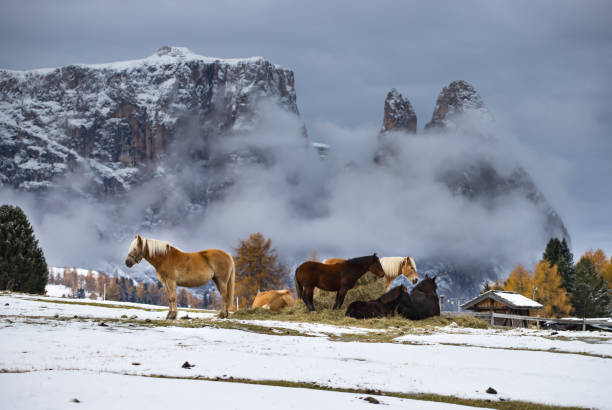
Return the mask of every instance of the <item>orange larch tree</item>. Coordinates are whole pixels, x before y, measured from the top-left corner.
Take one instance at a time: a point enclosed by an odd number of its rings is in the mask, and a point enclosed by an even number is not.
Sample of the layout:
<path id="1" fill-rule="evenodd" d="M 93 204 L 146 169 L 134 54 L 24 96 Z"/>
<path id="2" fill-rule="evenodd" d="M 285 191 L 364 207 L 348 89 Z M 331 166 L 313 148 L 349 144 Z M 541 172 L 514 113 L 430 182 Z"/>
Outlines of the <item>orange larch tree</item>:
<path id="1" fill-rule="evenodd" d="M 513 270 L 508 278 L 504 283 L 504 290 L 511 291 L 521 294 L 529 298 L 533 298 L 533 280 L 532 276 L 528 270 L 521 264 L 519 264 Z"/>
<path id="2" fill-rule="evenodd" d="M 533 273 L 533 283 L 536 289 L 535 296 L 535 300 L 545 306 L 540 312 L 543 317 L 556 317 L 567 316 L 571 311 L 572 307 L 566 291 L 562 285 L 563 282 L 556 265 L 551 266 L 548 261 L 544 260 L 537 264 Z"/>

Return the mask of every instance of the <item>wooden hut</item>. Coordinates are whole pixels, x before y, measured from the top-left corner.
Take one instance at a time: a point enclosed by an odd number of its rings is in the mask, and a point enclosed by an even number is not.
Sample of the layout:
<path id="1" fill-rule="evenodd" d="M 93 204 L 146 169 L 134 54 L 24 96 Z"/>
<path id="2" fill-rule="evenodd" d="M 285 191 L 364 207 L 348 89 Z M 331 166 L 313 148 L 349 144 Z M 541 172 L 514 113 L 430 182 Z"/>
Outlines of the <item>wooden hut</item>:
<path id="1" fill-rule="evenodd" d="M 543 305 L 516 292 L 492 290 L 482 294 L 460 306 L 463 310 L 469 310 L 482 313 L 493 313 L 491 312 L 506 314 L 525 316 L 530 316 L 530 311 L 543 308 Z M 493 324 L 503 326 L 526 327 L 528 321 L 515 319 L 496 318 Z"/>

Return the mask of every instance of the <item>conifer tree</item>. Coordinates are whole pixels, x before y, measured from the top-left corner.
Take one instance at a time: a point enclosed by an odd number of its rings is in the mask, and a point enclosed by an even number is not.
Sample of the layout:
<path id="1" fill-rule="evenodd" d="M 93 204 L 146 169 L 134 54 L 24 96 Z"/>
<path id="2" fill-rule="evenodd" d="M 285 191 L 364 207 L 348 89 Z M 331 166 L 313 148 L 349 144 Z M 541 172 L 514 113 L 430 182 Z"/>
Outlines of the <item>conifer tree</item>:
<path id="1" fill-rule="evenodd" d="M 96 288 L 96 280 L 91 270 L 88 270 L 87 276 L 85 278 L 85 289 L 89 292 L 94 292 Z"/>
<path id="2" fill-rule="evenodd" d="M 122 296 L 121 292 L 121 288 L 117 280 L 116 279 L 111 281 L 109 285 L 107 285 L 106 292 L 106 298 L 107 300 L 116 301 L 120 301 Z"/>
<path id="3" fill-rule="evenodd" d="M 313 251 L 310 256 L 308 260 L 311 261 L 316 262 L 320 262 L 318 255 L 318 254 L 317 250 L 313 250 Z"/>
<path id="4" fill-rule="evenodd" d="M 559 240 L 558 238 L 551 238 L 547 245 L 542 259 L 548 261 L 552 265 L 556 265 L 559 273 L 561 275 L 563 282 L 563 286 L 567 292 L 571 292 L 573 288 L 574 276 L 575 275 L 574 268 L 573 255 L 569 248 L 566 239 Z"/>
<path id="5" fill-rule="evenodd" d="M 504 290 L 504 287 L 501 281 L 497 281 L 491 282 L 488 281 L 484 283 L 483 287 L 480 292 L 480 294 L 482 294 L 492 290 Z"/>
<path id="6" fill-rule="evenodd" d="M 604 267 L 602 271 L 602 275 L 606 280 L 608 284 L 608 287 L 612 289 L 612 256 L 611 258 L 608 262 Z"/>
<path id="7" fill-rule="evenodd" d="M 576 276 L 575 288 L 572 297 L 572 301 L 576 314 L 580 317 L 608 317 L 612 312 L 612 292 L 609 288 L 605 278 L 597 273 L 597 269 L 593 260 L 585 255 L 580 260 L 575 266 Z"/>
<path id="8" fill-rule="evenodd" d="M 546 259 L 537 264 L 533 276 L 533 282 L 536 289 L 535 299 L 544 306 L 540 314 L 546 317 L 554 317 L 567 316 L 571 310 L 571 306 L 569 298 L 563 286 L 563 282 L 561 276 L 558 272 L 557 265 L 551 265 Z"/>
<path id="9" fill-rule="evenodd" d="M 31 226 L 24 212 L 18 206 L 2 205 L 0 209 L 0 289 L 31 293 L 44 293 L 48 278 L 48 269 L 43 252 L 39 246 Z"/>
<path id="10" fill-rule="evenodd" d="M 504 290 L 511 291 L 521 294 L 529 298 L 533 298 L 533 280 L 529 271 L 521 264 L 518 264 L 514 269 L 504 284 Z"/>
<path id="11" fill-rule="evenodd" d="M 176 301 L 177 305 L 181 307 L 188 307 L 189 303 L 188 298 L 188 293 L 185 288 L 181 288 L 179 292 L 178 293 Z"/>
<path id="12" fill-rule="evenodd" d="M 587 251 L 586 251 L 582 258 L 590 259 L 593 264 L 593 266 L 597 274 L 602 274 L 605 267 L 608 262 L 607 257 L 601 248 L 594 251 L 592 249 Z"/>
<path id="13" fill-rule="evenodd" d="M 288 268 L 279 262 L 277 252 L 272 248 L 271 239 L 267 239 L 260 233 L 250 234 L 248 239 L 240 241 L 235 257 L 236 275 L 236 283 L 235 294 L 239 299 L 239 303 L 240 307 L 250 306 L 258 290 L 266 290 L 279 289 L 285 286 L 288 279 Z"/>

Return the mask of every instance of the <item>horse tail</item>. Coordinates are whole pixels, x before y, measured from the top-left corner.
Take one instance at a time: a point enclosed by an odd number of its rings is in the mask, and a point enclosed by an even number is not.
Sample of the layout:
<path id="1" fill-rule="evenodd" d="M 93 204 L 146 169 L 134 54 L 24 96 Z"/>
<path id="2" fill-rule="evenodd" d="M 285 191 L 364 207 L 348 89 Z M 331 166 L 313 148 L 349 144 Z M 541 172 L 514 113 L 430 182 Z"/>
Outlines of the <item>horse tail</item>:
<path id="1" fill-rule="evenodd" d="M 233 302 L 235 289 L 235 264 L 234 259 L 230 254 L 230 262 L 231 260 L 230 269 L 230 277 L 228 283 L 228 292 L 230 304 L 230 307 Z"/>
<path id="2" fill-rule="evenodd" d="M 302 299 L 303 292 L 303 288 L 298 279 L 297 278 L 297 271 L 296 269 L 296 274 L 294 275 L 294 279 L 296 290 L 297 295 L 298 299 Z"/>

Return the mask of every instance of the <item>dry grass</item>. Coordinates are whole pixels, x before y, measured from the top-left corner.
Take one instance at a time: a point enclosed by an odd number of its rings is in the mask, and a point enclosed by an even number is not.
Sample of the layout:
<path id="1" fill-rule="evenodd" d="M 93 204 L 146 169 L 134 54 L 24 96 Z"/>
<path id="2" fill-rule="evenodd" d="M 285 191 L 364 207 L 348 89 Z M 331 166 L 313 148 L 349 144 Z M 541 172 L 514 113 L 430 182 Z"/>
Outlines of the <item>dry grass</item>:
<path id="1" fill-rule="evenodd" d="M 380 278 L 368 272 L 358 280 L 354 288 L 348 291 L 343 304 L 343 308 L 346 309 L 351 302 L 358 301 L 362 301 L 375 300 L 383 294 L 385 293 L 385 282 L 384 278 Z M 330 292 L 321 290 L 317 288 L 315 290 L 313 299 L 316 310 L 326 309 L 330 309 L 335 302 L 336 296 L 336 292 Z"/>
<path id="2" fill-rule="evenodd" d="M 502 410 L 534 410 L 538 409 L 549 410 L 561 409 L 568 410 L 579 410 L 584 408 L 548 405 L 530 402 L 509 400 L 495 400 L 462 398 L 454 396 L 429 393 L 407 393 L 365 389 L 336 387 L 310 382 L 300 382 L 280 380 L 261 380 L 241 378 L 235 378 L 231 376 L 223 377 L 206 377 L 202 376 L 190 377 L 172 376 L 156 374 L 144 375 L 144 377 L 189 380 L 197 380 L 270 386 L 340 392 L 362 395 L 375 396 L 384 403 L 384 397 L 391 397 L 432 402 L 446 403 L 483 408 L 494 408 Z M 136 377 L 142 377 L 135 375 L 130 375 Z"/>
<path id="3" fill-rule="evenodd" d="M 329 292 L 315 289 L 314 300 L 315 312 L 309 312 L 301 300 L 297 300 L 294 306 L 285 308 L 276 313 L 266 309 L 258 308 L 239 310 L 231 315 L 231 319 L 258 320 L 272 320 L 329 324 L 341 326 L 351 326 L 378 329 L 393 329 L 406 331 L 412 329 L 445 326 L 454 322 L 463 327 L 478 328 L 485 328 L 490 327 L 486 321 L 467 315 L 461 315 L 450 317 L 434 317 L 419 321 L 412 321 L 399 316 L 371 319 L 356 319 L 345 316 L 346 309 L 351 302 L 358 300 L 375 300 L 385 292 L 384 278 L 379 278 L 371 273 L 367 273 L 358 280 L 355 287 L 348 292 L 341 309 L 337 310 L 331 309 L 335 301 L 336 292 Z"/>
<path id="4" fill-rule="evenodd" d="M 378 329 L 396 328 L 398 330 L 407 330 L 417 328 L 423 328 L 443 326 L 449 325 L 454 322 L 461 327 L 478 328 L 485 328 L 490 327 L 486 321 L 467 315 L 459 315 L 450 317 L 440 316 L 418 321 L 409 320 L 397 315 L 392 317 L 369 319 L 356 319 L 345 316 L 345 309 L 334 310 L 328 309 L 319 309 L 312 313 L 308 311 L 302 301 L 297 301 L 294 306 L 285 308 L 278 312 L 273 312 L 269 310 L 260 308 L 248 309 L 241 310 L 231 315 L 231 319 L 258 320 L 271 320 L 316 323 L 321 323 L 342 326 L 348 326 Z"/>

